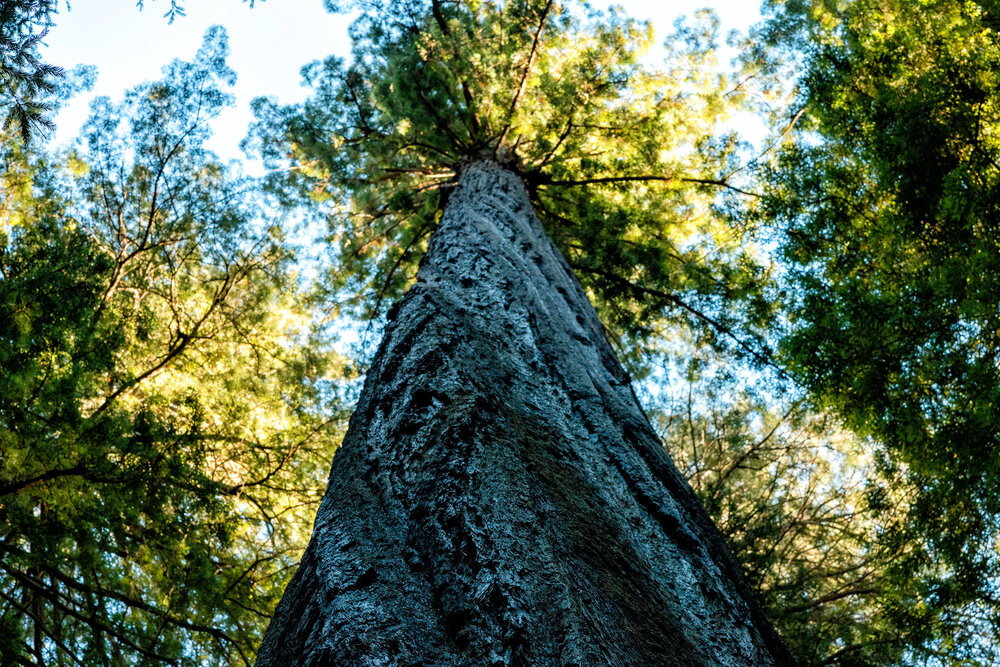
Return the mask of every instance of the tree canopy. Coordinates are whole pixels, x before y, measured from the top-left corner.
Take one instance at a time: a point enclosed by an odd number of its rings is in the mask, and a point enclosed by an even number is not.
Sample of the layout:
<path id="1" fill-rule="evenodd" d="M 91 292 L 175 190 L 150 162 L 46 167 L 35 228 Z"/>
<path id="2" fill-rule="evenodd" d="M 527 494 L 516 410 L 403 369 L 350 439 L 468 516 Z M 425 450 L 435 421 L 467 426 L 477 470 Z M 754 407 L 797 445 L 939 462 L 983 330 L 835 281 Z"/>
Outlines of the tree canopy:
<path id="1" fill-rule="evenodd" d="M 720 125 L 744 104 L 747 88 L 717 67 L 718 21 L 707 14 L 683 26 L 670 40 L 670 60 L 658 68 L 642 60 L 652 38 L 650 27 L 611 10 L 600 12 L 576 3 L 534 2 L 434 2 L 419 3 L 354 3 L 361 15 L 353 27 L 354 57 L 349 64 L 333 58 L 303 68 L 304 78 L 315 94 L 303 105 L 281 106 L 267 99 L 257 101 L 258 122 L 251 143 L 278 172 L 271 185 L 289 200 L 299 197 L 321 202 L 329 212 L 330 242 L 335 254 L 330 285 L 338 303 L 366 317 L 377 316 L 406 286 L 464 161 L 490 155 L 517 171 L 527 183 L 535 211 L 584 281 L 611 331 L 627 338 L 665 326 L 665 321 L 695 318 L 718 325 L 701 329 L 726 335 L 739 323 L 750 329 L 768 305 L 756 297 L 765 270 L 720 209 L 727 195 L 744 196 L 738 185 L 737 140 Z"/>
<path id="2" fill-rule="evenodd" d="M 788 272 L 783 306 L 788 317 L 780 348 L 783 366 L 809 391 L 813 406 L 834 411 L 875 449 L 884 452 L 892 475 L 909 481 L 914 491 L 907 507 L 927 564 L 936 570 L 919 595 L 928 609 L 967 609 L 970 631 L 983 637 L 947 650 L 972 652 L 997 642 L 996 605 L 998 483 L 1000 479 L 1000 369 L 997 364 L 1000 255 L 996 246 L 998 193 L 998 34 L 994 3 L 951 0 L 876 2 L 858 0 L 836 7 L 792 1 L 776 8 L 769 35 L 807 54 L 798 100 L 799 128 L 765 174 L 761 216 L 780 238 L 781 259 Z M 943 648 L 931 642 L 926 651 Z"/>
<path id="3" fill-rule="evenodd" d="M 211 31 L 194 63 L 173 62 L 162 80 L 137 87 L 119 105 L 100 98 L 78 148 L 61 154 L 27 153 L 19 136 L 4 135 L 4 203 L 0 241 L 0 366 L 3 370 L 0 413 L 0 663 L 9 664 L 249 664 L 265 622 L 304 543 L 343 415 L 328 379 L 337 377 L 339 361 L 311 333 L 311 314 L 291 272 L 291 254 L 278 229 L 255 217 L 249 197 L 254 184 L 218 162 L 203 146 L 209 121 L 228 101 L 225 35 Z"/>

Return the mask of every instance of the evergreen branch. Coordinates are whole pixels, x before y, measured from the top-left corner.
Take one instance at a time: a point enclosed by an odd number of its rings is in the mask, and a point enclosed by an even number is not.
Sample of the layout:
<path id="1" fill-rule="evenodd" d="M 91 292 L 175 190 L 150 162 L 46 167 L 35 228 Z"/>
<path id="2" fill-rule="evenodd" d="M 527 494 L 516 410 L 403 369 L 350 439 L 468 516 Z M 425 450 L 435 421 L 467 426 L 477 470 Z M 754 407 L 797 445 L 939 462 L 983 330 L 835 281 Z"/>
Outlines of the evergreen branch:
<path id="1" fill-rule="evenodd" d="M 798 110 L 790 121 L 773 140 L 771 140 L 768 144 L 759 154 L 739 168 L 735 170 L 728 175 L 730 177 L 747 169 L 747 167 L 757 164 L 764 156 L 769 154 L 779 146 L 786 135 L 790 133 L 807 110 L 807 106 L 803 105 Z"/>
<path id="2" fill-rule="evenodd" d="M 11 567 L 0 561 L 0 569 L 8 573 L 11 577 L 20 582 L 35 593 L 45 598 L 48 602 L 68 615 L 93 628 L 101 631 L 118 640 L 128 647 L 149 658 L 169 664 L 176 665 L 177 661 L 145 648 L 131 641 L 122 633 L 97 618 L 87 616 L 61 601 L 58 594 L 43 585 L 33 577 Z M 10 599 L 4 594 L 4 598 Z"/>
<path id="3" fill-rule="evenodd" d="M 0 590 L 0 597 L 3 597 L 8 603 L 12 607 L 26 616 L 31 619 L 37 629 L 42 633 L 77 664 L 84 666 L 84 663 L 56 636 L 54 632 L 48 629 L 41 618 L 30 610 L 23 606 L 6 592 Z M 22 657 L 18 657 L 19 662 L 29 667 L 36 667 Z"/>
<path id="4" fill-rule="evenodd" d="M 739 347 L 760 363 L 768 366 L 777 371 L 782 378 L 789 378 L 786 372 L 779 366 L 771 360 L 770 356 L 753 348 L 734 333 L 732 329 L 688 304 L 677 296 L 660 290 L 639 285 L 611 272 L 582 264 L 574 262 L 570 264 L 573 269 L 599 276 L 612 281 L 636 293 L 655 297 L 668 302 L 688 312 L 731 340 Z"/>
<path id="5" fill-rule="evenodd" d="M 324 430 L 331 424 L 335 422 L 338 418 L 334 417 L 323 421 L 310 431 L 293 446 L 288 448 L 284 449 L 281 460 L 261 478 L 237 484 L 222 491 L 228 495 L 236 495 L 246 488 L 256 486 L 266 486 L 268 481 L 274 476 L 281 471 L 282 468 L 293 459 L 298 450 L 308 442 L 311 438 Z"/>
<path id="6" fill-rule="evenodd" d="M 830 602 L 857 595 L 867 595 L 878 592 L 878 589 L 874 587 L 865 587 L 857 588 L 847 587 L 847 588 L 825 595 L 807 603 L 783 609 L 783 614 L 792 614 L 806 611 Z"/>
<path id="7" fill-rule="evenodd" d="M 905 637 L 894 637 L 867 642 L 861 642 L 847 646 L 829 655 L 820 665 L 827 665 L 842 664 L 842 658 L 848 654 L 870 646 L 901 644 L 906 642 Z"/>
<path id="8" fill-rule="evenodd" d="M 212 314 L 224 301 L 236 280 L 237 275 L 228 275 L 222 280 L 223 284 L 219 287 L 207 309 L 197 321 L 193 323 L 189 331 L 185 333 L 178 329 L 166 353 L 152 367 L 141 373 L 112 392 L 92 414 L 96 415 L 105 411 L 117 397 L 139 384 L 165 367 L 174 359 L 184 352 L 192 340 L 196 338 L 200 329 Z"/>
<path id="9" fill-rule="evenodd" d="M 744 190 L 731 184 L 726 180 L 688 177 L 644 175 L 634 176 L 602 177 L 574 180 L 554 180 L 546 175 L 532 174 L 528 178 L 536 179 L 537 185 L 547 185 L 572 187 L 595 184 L 608 184 L 634 182 L 654 182 L 669 183 L 678 182 L 713 186 L 725 188 L 745 196 L 757 198 L 763 196 L 758 193 Z"/>
<path id="10" fill-rule="evenodd" d="M 107 596 L 131 607 L 164 619 L 175 626 L 196 632 L 204 633 L 217 639 L 223 640 L 235 647 L 246 665 L 252 664 L 237 641 L 221 630 L 216 628 L 191 622 L 176 616 L 144 601 L 114 590 L 101 587 L 92 587 L 64 574 L 57 569 L 43 566 L 44 572 L 69 588 L 85 593 L 95 594 L 99 597 Z M 37 579 L 5 565 L 0 565 L 9 574 L 30 586 L 45 588 Z M 46 597 L 53 601 L 51 595 L 46 592 Z M 161 656 L 159 659 L 167 660 Z M 83 622 L 89 622 L 82 618 Z"/>
<path id="11" fill-rule="evenodd" d="M 481 126 L 478 118 L 475 112 L 474 97 L 468 83 L 462 78 L 456 77 L 460 85 L 469 115 L 470 131 L 471 136 L 475 137 L 479 135 Z M 444 37 L 450 37 L 451 31 L 441 10 L 441 0 L 432 0 L 432 14 L 436 22 Z M 453 49 L 453 57 L 460 62 L 462 61 L 461 52 L 457 49 Z M 442 60 L 442 65 L 446 66 Z M 421 91 L 421 97 L 424 97 Z"/>
<path id="12" fill-rule="evenodd" d="M 510 130 L 512 120 L 518 104 L 526 89 L 529 74 L 535 62 L 542 32 L 553 4 L 553 0 L 548 0 L 542 11 L 533 40 L 532 46 L 517 89 L 507 112 L 507 119 L 503 130 L 497 141 L 497 150 L 502 146 L 505 139 Z"/>
<path id="13" fill-rule="evenodd" d="M 374 306 L 372 312 L 377 313 L 381 307 L 390 286 L 392 278 L 401 265 L 404 259 L 408 256 L 411 249 L 424 237 L 426 233 L 434 228 L 425 218 L 412 238 L 399 254 L 387 273 L 385 277 Z"/>
<path id="14" fill-rule="evenodd" d="M 536 171 L 539 171 L 551 161 L 570 133 L 575 126 L 574 122 L 575 106 L 570 112 L 569 119 L 555 144 L 542 159 L 535 168 Z"/>
<path id="15" fill-rule="evenodd" d="M 443 172 L 427 167 L 421 168 L 383 168 L 381 172 L 389 174 L 414 174 L 423 176 L 429 178 L 454 178 L 456 172 L 452 171 Z"/>
<path id="16" fill-rule="evenodd" d="M 722 483 L 734 472 L 742 466 L 744 462 L 759 451 L 775 434 L 778 430 L 804 402 L 806 398 L 800 398 L 794 402 L 763 438 L 756 442 L 751 446 L 746 448 L 732 461 L 723 470 L 718 472 L 719 478 L 718 483 Z"/>
<path id="17" fill-rule="evenodd" d="M 68 468 L 54 469 L 45 472 L 29 479 L 12 482 L 0 487 L 0 496 L 9 495 L 20 491 L 31 486 L 50 480 L 68 476 L 83 475 L 88 471 L 80 464 Z"/>
<path id="18" fill-rule="evenodd" d="M 457 161 L 456 160 L 455 156 L 447 151 L 427 143 L 418 141 L 409 141 L 400 144 L 396 147 L 396 151 L 399 152 L 411 147 L 422 148 L 432 151 L 448 159 L 449 163 Z"/>
<path id="19" fill-rule="evenodd" d="M 436 126 L 448 136 L 460 150 L 464 152 L 466 148 L 465 142 L 457 136 L 447 122 L 438 114 L 437 105 L 433 104 L 427 97 L 423 88 L 418 88 L 417 92 L 425 107 L 436 121 Z"/>

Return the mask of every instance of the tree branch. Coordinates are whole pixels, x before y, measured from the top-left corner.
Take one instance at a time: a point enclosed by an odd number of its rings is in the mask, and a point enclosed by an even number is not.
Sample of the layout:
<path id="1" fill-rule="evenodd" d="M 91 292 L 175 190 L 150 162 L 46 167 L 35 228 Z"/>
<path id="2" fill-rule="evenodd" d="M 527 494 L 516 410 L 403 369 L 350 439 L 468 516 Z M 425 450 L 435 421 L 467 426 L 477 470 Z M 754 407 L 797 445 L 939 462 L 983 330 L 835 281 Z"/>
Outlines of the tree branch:
<path id="1" fill-rule="evenodd" d="M 742 340 L 728 327 L 689 305 L 675 295 L 659 290 L 638 285 L 622 277 L 608 271 L 578 263 L 570 263 L 573 269 L 596 275 L 613 281 L 637 293 L 656 297 L 677 306 L 693 315 L 730 339 L 759 362 L 773 368 L 784 378 L 788 377 L 784 370 L 772 361 L 768 355 L 754 349 Z"/>
<path id="2" fill-rule="evenodd" d="M 736 187 L 725 180 L 687 177 L 647 175 L 609 177 L 603 177 L 575 180 L 554 180 L 546 175 L 532 174 L 528 177 L 535 180 L 538 185 L 549 185 L 571 187 L 595 184 L 607 184 L 633 182 L 652 182 L 669 183 L 678 182 L 713 186 L 728 189 L 744 196 L 758 198 L 763 195 Z"/>
<path id="3" fill-rule="evenodd" d="M 518 104 L 525 91 L 528 78 L 535 61 L 542 31 L 554 1 L 548 0 L 542 11 L 533 40 L 532 46 L 517 89 L 509 107 L 504 128 L 496 143 L 496 151 L 502 146 L 510 130 L 512 120 Z"/>

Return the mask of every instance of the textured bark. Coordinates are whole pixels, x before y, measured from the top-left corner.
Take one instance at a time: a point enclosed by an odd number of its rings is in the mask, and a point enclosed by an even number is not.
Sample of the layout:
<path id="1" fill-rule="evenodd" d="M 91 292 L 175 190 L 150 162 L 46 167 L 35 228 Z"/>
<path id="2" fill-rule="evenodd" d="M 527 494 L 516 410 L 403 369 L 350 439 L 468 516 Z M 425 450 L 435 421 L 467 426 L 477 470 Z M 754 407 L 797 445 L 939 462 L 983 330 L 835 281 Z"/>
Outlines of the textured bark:
<path id="1" fill-rule="evenodd" d="M 484 161 L 465 168 L 419 271 L 417 282 L 393 311 L 345 440 L 334 459 L 328 487 L 308 549 L 277 610 L 260 651 L 257 665 L 768 665 L 792 663 L 742 579 L 719 534 L 664 451 L 647 420 L 583 290 L 533 214 L 521 181 L 513 172 Z"/>

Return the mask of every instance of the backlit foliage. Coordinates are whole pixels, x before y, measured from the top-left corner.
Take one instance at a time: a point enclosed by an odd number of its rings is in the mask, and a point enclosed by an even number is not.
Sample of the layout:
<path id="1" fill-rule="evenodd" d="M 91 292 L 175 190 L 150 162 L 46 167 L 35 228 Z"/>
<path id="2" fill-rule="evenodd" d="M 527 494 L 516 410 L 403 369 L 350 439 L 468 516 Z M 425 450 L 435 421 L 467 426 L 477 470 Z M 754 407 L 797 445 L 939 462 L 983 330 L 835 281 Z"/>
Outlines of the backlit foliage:
<path id="1" fill-rule="evenodd" d="M 780 236 L 782 260 L 788 268 L 784 307 L 788 324 L 780 347 L 783 364 L 810 393 L 813 405 L 839 414 L 854 431 L 879 446 L 916 491 L 910 505 L 911 540 L 920 543 L 936 573 L 922 592 L 929 639 L 907 657 L 939 664 L 962 658 L 990 663 L 1000 642 L 997 600 L 997 515 L 1000 510 L 1000 254 L 1000 86 L 1000 6 L 988 0 L 860 0 L 837 2 L 774 1 L 768 37 L 807 56 L 799 97 L 800 125 L 767 173 L 760 218 Z M 978 638 L 957 641 L 946 627 L 948 613 L 967 608 L 986 620 L 968 624 Z"/>
<path id="2" fill-rule="evenodd" d="M 912 511 L 920 491 L 906 475 L 906 468 L 892 462 L 875 442 L 852 435 L 833 415 L 815 414 L 804 399 L 777 399 L 748 385 L 732 368 L 703 350 L 688 353 L 701 363 L 692 365 L 686 378 L 678 378 L 658 391 L 658 398 L 647 401 L 653 421 L 679 469 L 685 475 L 724 535 L 790 650 L 803 665 L 842 664 L 886 665 L 933 664 L 935 659 L 969 658 L 973 664 L 991 664 L 993 657 L 987 637 L 992 623 L 988 610 L 963 598 L 941 600 L 943 570 Z"/>
<path id="3" fill-rule="evenodd" d="M 57 9 L 57 0 L 4 0 L 0 5 L 0 108 L 3 114 L 2 128 L 4 132 L 13 129 L 19 133 L 22 141 L 26 142 L 39 130 L 52 130 L 53 124 L 49 115 L 53 108 L 45 99 L 45 95 L 54 91 L 57 81 L 62 74 L 61 68 L 41 61 L 39 57 L 39 47 L 51 24 L 52 15 Z"/>
<path id="4" fill-rule="evenodd" d="M 405 289 L 463 165 L 470 160 L 492 158 L 517 171 L 526 182 L 536 213 L 578 272 L 611 330 L 626 337 L 663 328 L 669 320 L 699 319 L 708 333 L 729 339 L 737 319 L 750 334 L 768 305 L 758 295 L 766 273 L 720 208 L 746 196 L 738 186 L 738 139 L 720 128 L 731 112 L 744 106 L 750 86 L 723 72 L 716 60 L 718 22 L 708 13 L 680 28 L 670 40 L 666 64 L 652 67 L 643 60 L 652 39 L 650 28 L 613 10 L 598 12 L 580 4 L 533 0 L 433 2 L 359 2 L 348 5 L 363 12 L 353 27 L 354 58 L 350 65 L 334 58 L 308 65 L 302 72 L 314 95 L 302 105 L 283 107 L 263 98 L 255 103 L 259 119 L 251 142 L 277 171 L 271 185 L 291 202 L 307 196 L 326 205 L 336 269 L 330 276 L 330 292 L 351 312 L 375 317 Z M 736 311 L 734 303 L 752 304 Z"/>
<path id="5" fill-rule="evenodd" d="M 132 89 L 120 105 L 97 99 L 81 146 L 73 153 L 25 155 L 17 137 L 4 136 L 5 179 L 19 184 L 7 192 L 0 227 L 0 610 L 0 665 L 249 664 L 270 614 L 305 543 L 335 444 L 342 412 L 327 378 L 339 376 L 343 364 L 311 335 L 311 315 L 290 270 L 291 257 L 279 231 L 254 218 L 251 205 L 252 182 L 237 177 L 203 148 L 207 122 L 228 102 L 225 34 L 215 29 L 193 63 L 173 62 L 162 80 Z"/>

